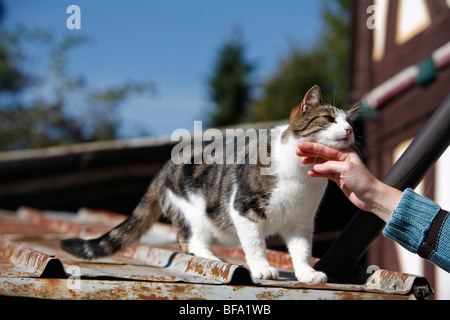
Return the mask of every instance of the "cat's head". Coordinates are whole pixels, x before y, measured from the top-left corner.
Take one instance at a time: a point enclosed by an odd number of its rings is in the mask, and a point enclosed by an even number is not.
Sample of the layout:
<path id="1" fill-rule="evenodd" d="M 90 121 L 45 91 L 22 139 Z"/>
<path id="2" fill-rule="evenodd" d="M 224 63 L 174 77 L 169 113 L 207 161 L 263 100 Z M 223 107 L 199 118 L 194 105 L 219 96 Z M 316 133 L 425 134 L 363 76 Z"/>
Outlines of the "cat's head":
<path id="1" fill-rule="evenodd" d="M 354 136 L 351 121 L 357 114 L 360 108 L 357 107 L 347 111 L 342 110 L 328 104 L 323 103 L 320 87 L 316 85 L 309 90 L 301 103 L 291 111 L 289 130 L 291 135 L 298 141 L 309 141 L 322 143 L 329 146 L 340 149 L 350 149 L 354 142 Z"/>

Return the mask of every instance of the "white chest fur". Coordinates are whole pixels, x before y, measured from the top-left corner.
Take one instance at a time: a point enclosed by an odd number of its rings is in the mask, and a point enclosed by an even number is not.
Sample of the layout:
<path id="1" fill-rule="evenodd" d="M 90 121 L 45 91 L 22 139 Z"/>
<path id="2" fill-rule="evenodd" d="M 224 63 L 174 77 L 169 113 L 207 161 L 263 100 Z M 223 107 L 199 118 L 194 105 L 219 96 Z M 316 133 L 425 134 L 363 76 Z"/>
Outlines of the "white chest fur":
<path id="1" fill-rule="evenodd" d="M 297 223 L 312 224 L 314 220 L 315 213 L 325 191 L 327 183 L 327 179 L 313 178 L 309 177 L 307 173 L 311 169 L 312 165 L 303 165 L 295 152 L 298 142 L 291 138 L 283 144 L 280 134 L 272 143 L 272 157 L 274 172 L 277 177 L 277 184 L 271 195 L 267 215 L 269 228 L 268 233 L 276 232 L 274 229 Z M 280 127 L 280 132 L 283 132 L 283 127 Z"/>

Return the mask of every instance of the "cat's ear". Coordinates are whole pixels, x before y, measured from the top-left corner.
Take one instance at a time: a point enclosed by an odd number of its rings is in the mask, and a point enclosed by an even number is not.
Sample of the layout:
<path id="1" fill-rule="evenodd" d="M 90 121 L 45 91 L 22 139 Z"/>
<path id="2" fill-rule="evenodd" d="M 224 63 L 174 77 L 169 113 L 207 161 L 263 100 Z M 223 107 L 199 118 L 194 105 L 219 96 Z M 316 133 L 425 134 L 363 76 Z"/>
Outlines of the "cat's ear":
<path id="1" fill-rule="evenodd" d="M 359 107 L 361 106 L 356 106 L 358 107 L 355 107 L 347 111 L 347 118 L 351 120 L 356 117 L 361 108 Z"/>
<path id="2" fill-rule="evenodd" d="M 305 112 L 308 108 L 315 107 L 321 104 L 322 104 L 322 96 L 320 87 L 318 85 L 314 85 L 307 93 L 299 106 L 300 111 Z"/>
<path id="3" fill-rule="evenodd" d="M 292 122 L 300 112 L 303 113 L 309 108 L 312 108 L 322 104 L 322 97 L 321 90 L 319 86 L 315 85 L 309 90 L 300 104 L 293 109 L 292 109 L 290 117 L 290 121 Z"/>

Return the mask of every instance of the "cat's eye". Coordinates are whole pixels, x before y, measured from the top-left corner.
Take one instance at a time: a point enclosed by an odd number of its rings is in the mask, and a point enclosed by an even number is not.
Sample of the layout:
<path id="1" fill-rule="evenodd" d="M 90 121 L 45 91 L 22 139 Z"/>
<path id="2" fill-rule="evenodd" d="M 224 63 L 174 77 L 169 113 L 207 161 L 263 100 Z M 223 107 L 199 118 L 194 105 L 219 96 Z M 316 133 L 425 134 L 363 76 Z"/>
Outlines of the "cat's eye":
<path id="1" fill-rule="evenodd" d="M 330 123 L 334 123 L 335 121 L 335 120 L 332 116 L 326 115 L 322 116 L 322 118 L 323 118 Z"/>

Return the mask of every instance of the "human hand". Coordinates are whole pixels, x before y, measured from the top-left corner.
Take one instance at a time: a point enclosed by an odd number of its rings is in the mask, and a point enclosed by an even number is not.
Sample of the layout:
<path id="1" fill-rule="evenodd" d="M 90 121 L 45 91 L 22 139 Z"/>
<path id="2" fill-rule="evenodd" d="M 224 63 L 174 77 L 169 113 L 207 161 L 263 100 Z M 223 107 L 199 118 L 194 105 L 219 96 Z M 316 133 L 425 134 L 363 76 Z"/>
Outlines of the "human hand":
<path id="1" fill-rule="evenodd" d="M 303 142 L 298 145 L 296 153 L 301 158 L 302 164 L 314 164 L 313 169 L 308 172 L 308 176 L 315 177 L 327 178 L 336 182 L 350 201 L 362 210 L 373 212 L 383 220 L 388 221 L 400 198 L 402 193 L 398 190 L 387 186 L 372 175 L 355 152 L 351 150 L 339 150 L 318 143 L 308 142 Z"/>

